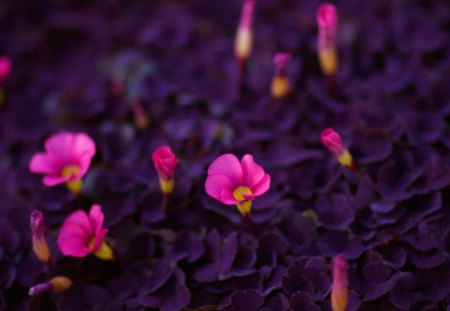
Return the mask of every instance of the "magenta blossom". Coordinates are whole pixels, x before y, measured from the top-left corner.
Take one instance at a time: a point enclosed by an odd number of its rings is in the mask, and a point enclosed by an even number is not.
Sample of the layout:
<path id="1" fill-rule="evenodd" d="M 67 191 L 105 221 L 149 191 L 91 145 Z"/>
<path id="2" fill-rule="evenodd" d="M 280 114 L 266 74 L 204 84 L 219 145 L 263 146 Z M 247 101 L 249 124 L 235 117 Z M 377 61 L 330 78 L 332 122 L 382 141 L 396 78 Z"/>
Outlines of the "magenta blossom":
<path id="1" fill-rule="evenodd" d="M 82 186 L 81 179 L 86 173 L 90 165 L 92 159 L 96 152 L 95 142 L 85 133 L 74 133 L 62 132 L 49 137 L 45 142 L 45 153 L 41 152 L 34 155 L 30 161 L 29 168 L 31 172 L 36 173 L 44 174 L 43 183 L 47 186 L 54 186 L 62 183 L 66 183 L 70 190 L 76 193 L 80 192 Z"/>
<path id="2" fill-rule="evenodd" d="M 81 210 L 76 211 L 66 218 L 61 228 L 57 242 L 61 251 L 65 256 L 84 257 L 91 253 L 102 259 L 112 259 L 113 255 L 111 249 L 104 240 L 108 230 L 103 228 L 104 215 L 102 213 L 100 205 L 94 204 L 91 208 L 88 216 L 85 211 Z"/>
<path id="3" fill-rule="evenodd" d="M 166 146 L 161 146 L 154 151 L 152 155 L 152 159 L 159 176 L 160 185 L 163 192 L 169 194 L 173 191 L 174 183 L 174 177 L 176 166 L 178 165 L 179 161 L 175 156 L 170 147 Z"/>
<path id="4" fill-rule="evenodd" d="M 206 180 L 206 191 L 209 195 L 225 204 L 230 205 L 236 204 L 240 212 L 244 215 L 250 213 L 251 207 L 251 201 L 263 194 L 269 189 L 270 183 L 270 175 L 265 173 L 264 169 L 254 162 L 252 155 L 245 154 L 240 163 L 235 155 L 231 154 L 224 154 L 212 162 L 208 169 L 208 176 Z"/>

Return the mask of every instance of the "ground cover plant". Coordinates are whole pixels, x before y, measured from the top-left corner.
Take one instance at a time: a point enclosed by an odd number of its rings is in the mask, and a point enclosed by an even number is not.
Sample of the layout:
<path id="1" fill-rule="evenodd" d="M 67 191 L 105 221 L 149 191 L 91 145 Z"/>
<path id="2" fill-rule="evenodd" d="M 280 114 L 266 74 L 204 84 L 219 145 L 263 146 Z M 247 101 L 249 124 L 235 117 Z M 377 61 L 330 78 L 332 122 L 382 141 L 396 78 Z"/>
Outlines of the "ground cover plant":
<path id="1" fill-rule="evenodd" d="M 317 0 L 240 0 L 218 1 L 192 0 L 40 0 L 5 0 L 0 5 L 0 310 L 118 310 L 256 310 L 450 310 L 450 3 L 446 0 L 381 0 L 367 1 L 343 0 L 327 3 Z"/>

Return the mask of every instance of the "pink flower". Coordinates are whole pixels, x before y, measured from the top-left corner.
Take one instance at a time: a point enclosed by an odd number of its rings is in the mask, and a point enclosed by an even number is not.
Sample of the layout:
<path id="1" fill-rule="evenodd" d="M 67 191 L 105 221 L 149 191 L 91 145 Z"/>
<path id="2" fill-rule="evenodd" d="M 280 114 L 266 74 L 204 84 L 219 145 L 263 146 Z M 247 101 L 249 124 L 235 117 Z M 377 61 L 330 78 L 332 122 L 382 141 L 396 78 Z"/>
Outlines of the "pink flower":
<path id="1" fill-rule="evenodd" d="M 225 204 L 230 205 L 236 204 L 240 212 L 244 215 L 249 213 L 251 208 L 251 201 L 263 194 L 269 189 L 270 183 L 270 175 L 265 173 L 264 169 L 253 161 L 253 155 L 244 155 L 240 163 L 235 155 L 231 154 L 224 154 L 211 163 L 208 169 L 208 176 L 206 180 L 206 191 L 209 195 Z"/>
<path id="2" fill-rule="evenodd" d="M 12 63 L 9 57 L 0 57 L 0 85 L 2 85 L 6 80 L 9 76 L 11 72 Z"/>
<path id="3" fill-rule="evenodd" d="M 95 204 L 91 208 L 88 216 L 85 211 L 81 210 L 76 211 L 66 218 L 61 228 L 57 242 L 61 251 L 65 256 L 84 257 L 91 253 L 102 259 L 112 259 L 112 250 L 106 243 L 104 240 L 108 229 L 103 229 L 104 216 L 99 205 Z"/>
<path id="4" fill-rule="evenodd" d="M 318 41 L 319 49 L 325 49 L 334 48 L 335 43 L 336 39 L 337 28 L 338 18 L 336 7 L 332 4 L 328 3 L 324 3 L 318 8 L 316 16 L 319 29 L 319 39 Z"/>
<path id="5" fill-rule="evenodd" d="M 347 264 L 345 256 L 342 253 L 333 259 L 332 269 L 333 279 L 331 293 L 331 302 L 333 311 L 345 311 L 348 301 L 348 283 Z"/>
<path id="6" fill-rule="evenodd" d="M 30 222 L 32 234 L 32 240 L 33 250 L 37 258 L 41 261 L 48 264 L 50 260 L 50 252 L 47 243 L 45 239 L 45 234 L 47 230 L 44 224 L 44 217 L 42 212 L 36 210 L 31 213 L 30 218 Z"/>
<path id="7" fill-rule="evenodd" d="M 92 159 L 96 152 L 96 148 L 94 142 L 87 134 L 81 133 L 74 133 L 62 132 L 49 137 L 45 142 L 45 153 L 41 152 L 34 155 L 31 160 L 29 166 L 30 171 L 34 173 L 38 173 L 47 175 L 43 179 L 43 183 L 47 186 L 54 186 L 62 183 L 66 183 L 70 190 L 76 193 L 81 190 L 81 179 L 86 173 L 90 165 Z"/>
<path id="8" fill-rule="evenodd" d="M 161 146 L 154 151 L 152 155 L 152 159 L 158 174 L 161 188 L 164 193 L 168 194 L 173 191 L 174 183 L 174 178 L 175 170 L 179 162 L 176 158 L 170 147 L 166 146 Z"/>

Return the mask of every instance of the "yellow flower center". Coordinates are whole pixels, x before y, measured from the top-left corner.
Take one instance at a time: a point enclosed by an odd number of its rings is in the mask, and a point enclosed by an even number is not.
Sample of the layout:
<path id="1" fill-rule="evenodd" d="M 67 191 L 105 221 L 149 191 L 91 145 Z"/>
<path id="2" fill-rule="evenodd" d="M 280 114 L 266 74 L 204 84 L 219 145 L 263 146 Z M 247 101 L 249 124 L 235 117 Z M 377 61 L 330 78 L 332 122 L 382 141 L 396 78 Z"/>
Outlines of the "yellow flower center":
<path id="1" fill-rule="evenodd" d="M 82 187 L 82 183 L 81 179 L 75 180 L 68 179 L 70 180 L 66 181 L 66 185 L 70 191 L 76 194 L 80 192 Z M 69 165 L 63 168 L 61 175 L 66 178 L 69 177 L 75 176 L 79 173 L 80 169 L 77 165 Z"/>
<path id="2" fill-rule="evenodd" d="M 239 186 L 239 187 L 235 189 L 233 193 L 233 197 L 237 200 L 245 200 L 244 195 L 245 194 L 251 195 L 252 193 L 251 189 L 247 187 L 243 186 Z M 237 204 L 238 209 L 241 214 L 246 214 L 250 213 L 252 201 L 251 200 L 247 200 Z"/>

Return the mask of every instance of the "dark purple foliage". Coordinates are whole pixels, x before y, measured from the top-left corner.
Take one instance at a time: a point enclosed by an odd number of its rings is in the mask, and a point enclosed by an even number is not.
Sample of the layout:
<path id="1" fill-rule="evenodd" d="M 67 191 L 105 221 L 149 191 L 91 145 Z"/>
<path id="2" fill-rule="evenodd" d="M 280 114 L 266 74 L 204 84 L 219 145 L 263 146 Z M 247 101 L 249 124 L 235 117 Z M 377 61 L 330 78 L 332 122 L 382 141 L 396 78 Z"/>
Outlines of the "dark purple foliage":
<path id="1" fill-rule="evenodd" d="M 347 310 L 450 310 L 450 90 L 448 84 L 450 69 L 450 6 L 447 0 L 421 1 L 337 1 L 339 68 L 333 80 L 324 78 L 318 63 L 315 12 L 321 0 L 256 0 L 253 49 L 240 84 L 233 46 L 243 0 L 217 1 L 112 0 L 10 1 L 0 3 L 0 55 L 12 58 L 12 73 L 0 87 L 0 310 L 154 310 L 241 311 L 330 310 L 331 259 L 342 252 L 348 260 L 349 298 Z M 42 186 L 41 177 L 29 172 L 28 164 L 48 136 L 63 130 L 89 133 L 98 149 L 83 183 L 82 195 L 75 196 L 62 185 L 50 188 Z M 224 205 L 206 195 L 204 185 L 208 166 L 217 156 L 231 152 L 240 157 L 248 152 L 272 177 L 270 190 L 253 202 L 251 230 L 233 206 Z M 63 257 L 55 242 L 62 221 L 75 210 L 89 208 L 94 202 L 102 205 L 109 242 L 115 253 L 114 261 L 103 261 L 91 256 L 81 259 Z M 175 176 L 175 188 L 170 198 L 161 192 L 150 154 L 160 145 L 169 145 L 180 161 Z M 43 212 L 49 230 L 46 237 L 54 261 L 50 268 L 38 261 L 32 251 L 29 215 L 35 208 Z M 269 87 L 274 72 L 273 53 L 286 50 L 294 56 L 286 71 L 291 84 L 291 93 L 281 101 L 272 100 Z M 340 133 L 357 166 L 358 174 L 345 168 L 320 144 L 320 132 L 330 126 Z M 69 276 L 75 284 L 66 291 L 28 297 L 28 289 L 57 275 Z"/>

